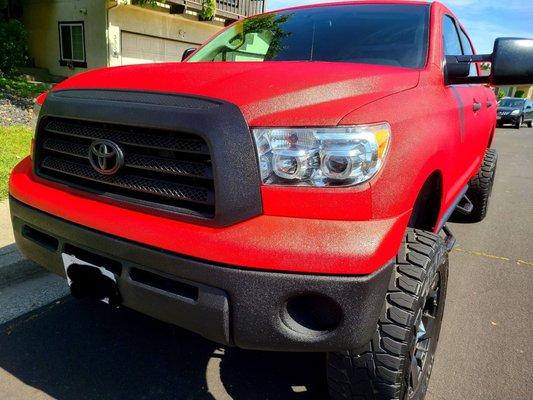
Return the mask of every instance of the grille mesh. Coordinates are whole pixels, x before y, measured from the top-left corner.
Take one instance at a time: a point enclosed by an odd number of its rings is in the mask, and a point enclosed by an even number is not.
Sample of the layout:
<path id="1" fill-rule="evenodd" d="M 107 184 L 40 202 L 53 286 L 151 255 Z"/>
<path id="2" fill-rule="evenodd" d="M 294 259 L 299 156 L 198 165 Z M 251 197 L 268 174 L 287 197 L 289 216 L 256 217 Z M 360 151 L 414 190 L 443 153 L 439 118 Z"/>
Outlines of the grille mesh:
<path id="1" fill-rule="evenodd" d="M 208 147 L 205 141 L 198 136 L 179 132 L 171 132 L 113 125 L 54 118 L 50 118 L 42 123 L 37 140 L 36 157 L 38 161 L 37 172 L 40 176 L 103 195 L 115 195 L 154 206 L 174 207 L 176 212 L 211 218 L 215 215 L 215 197 L 212 167 Z M 124 165 L 115 175 L 104 175 L 96 171 L 91 165 L 89 159 L 90 144 L 96 139 L 105 139 L 116 143 L 121 149 L 124 155 Z"/>

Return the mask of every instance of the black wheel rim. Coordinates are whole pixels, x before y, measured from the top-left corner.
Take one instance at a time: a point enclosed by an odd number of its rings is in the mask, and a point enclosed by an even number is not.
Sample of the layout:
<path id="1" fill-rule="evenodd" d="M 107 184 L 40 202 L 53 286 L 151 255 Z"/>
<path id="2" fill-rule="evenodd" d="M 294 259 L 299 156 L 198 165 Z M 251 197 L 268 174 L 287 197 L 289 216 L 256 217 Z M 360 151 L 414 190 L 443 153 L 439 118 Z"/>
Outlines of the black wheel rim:
<path id="1" fill-rule="evenodd" d="M 411 348 L 410 357 L 410 363 L 407 376 L 408 389 L 406 394 L 408 399 L 413 399 L 419 391 L 420 386 L 427 383 L 426 374 L 428 374 L 428 367 L 432 364 L 441 321 L 439 317 L 440 309 L 440 299 L 441 285 L 440 274 L 437 273 L 429 289 L 424 306 L 420 314 L 414 327 L 414 344 Z"/>

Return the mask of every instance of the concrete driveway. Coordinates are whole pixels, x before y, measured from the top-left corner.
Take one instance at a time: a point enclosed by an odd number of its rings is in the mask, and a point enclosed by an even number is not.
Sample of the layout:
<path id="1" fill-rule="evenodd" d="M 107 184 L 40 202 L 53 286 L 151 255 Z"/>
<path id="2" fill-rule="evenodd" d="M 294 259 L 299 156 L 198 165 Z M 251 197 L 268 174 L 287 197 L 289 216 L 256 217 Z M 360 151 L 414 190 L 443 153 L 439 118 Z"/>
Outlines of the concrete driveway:
<path id="1" fill-rule="evenodd" d="M 323 355 L 318 354 L 263 353 L 222 348 L 195 335 L 127 310 L 112 309 L 102 304 L 80 302 L 67 297 L 0 324 L 0 398 L 13 399 L 162 399 L 325 399 Z M 533 159 L 533 129 L 498 129 L 495 145 L 500 155 L 498 175 L 488 219 L 477 225 L 451 225 L 459 240 L 451 256 L 451 268 L 444 324 L 428 396 L 430 400 L 453 399 L 531 399 L 533 391 Z M 7 289 L 21 301 L 36 294 L 25 282 L 18 282 Z M 65 287 L 63 282 L 42 274 L 51 281 L 37 285 L 50 298 L 50 291 Z M 6 289 L 0 288 L 0 316 L 9 314 L 14 303 L 1 303 Z"/>

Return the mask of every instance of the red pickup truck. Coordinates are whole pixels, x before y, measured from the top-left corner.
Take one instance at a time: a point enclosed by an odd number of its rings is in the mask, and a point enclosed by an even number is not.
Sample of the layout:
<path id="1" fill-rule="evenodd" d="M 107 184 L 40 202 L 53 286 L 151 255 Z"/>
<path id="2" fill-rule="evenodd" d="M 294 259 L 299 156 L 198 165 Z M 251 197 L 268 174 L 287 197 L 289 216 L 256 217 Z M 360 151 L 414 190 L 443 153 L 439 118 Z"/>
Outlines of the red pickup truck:
<path id="1" fill-rule="evenodd" d="M 491 146 L 496 124 L 496 98 L 488 85 L 533 83 L 533 39 L 497 38 L 492 54 L 478 55 L 455 14 L 438 2 L 367 0 L 301 7 L 272 12 L 235 22 L 200 48 L 185 52 L 185 62 L 100 69 L 70 78 L 39 98 L 40 108 L 31 155 L 15 167 L 10 179 L 10 206 L 17 245 L 28 258 L 67 278 L 74 296 L 87 296 L 130 308 L 190 330 L 219 343 L 249 349 L 327 352 L 329 393 L 333 399 L 422 399 L 426 392 L 442 320 L 448 273 L 448 253 L 455 239 L 445 224 L 450 218 L 468 223 L 485 218 L 498 156 Z M 493 64 L 490 76 L 481 76 L 478 66 L 482 61 Z"/>

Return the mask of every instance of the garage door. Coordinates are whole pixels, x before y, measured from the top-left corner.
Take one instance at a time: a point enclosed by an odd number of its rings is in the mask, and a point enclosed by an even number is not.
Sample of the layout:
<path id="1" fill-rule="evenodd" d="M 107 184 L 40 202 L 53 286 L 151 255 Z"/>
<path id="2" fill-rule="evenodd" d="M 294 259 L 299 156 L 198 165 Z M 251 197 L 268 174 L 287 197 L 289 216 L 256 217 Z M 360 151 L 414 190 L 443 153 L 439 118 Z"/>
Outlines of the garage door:
<path id="1" fill-rule="evenodd" d="M 180 61 L 183 51 L 188 48 L 196 46 L 193 44 L 179 41 L 160 38 L 127 32 L 122 32 L 121 36 L 122 46 L 122 65 L 145 63 Z"/>

